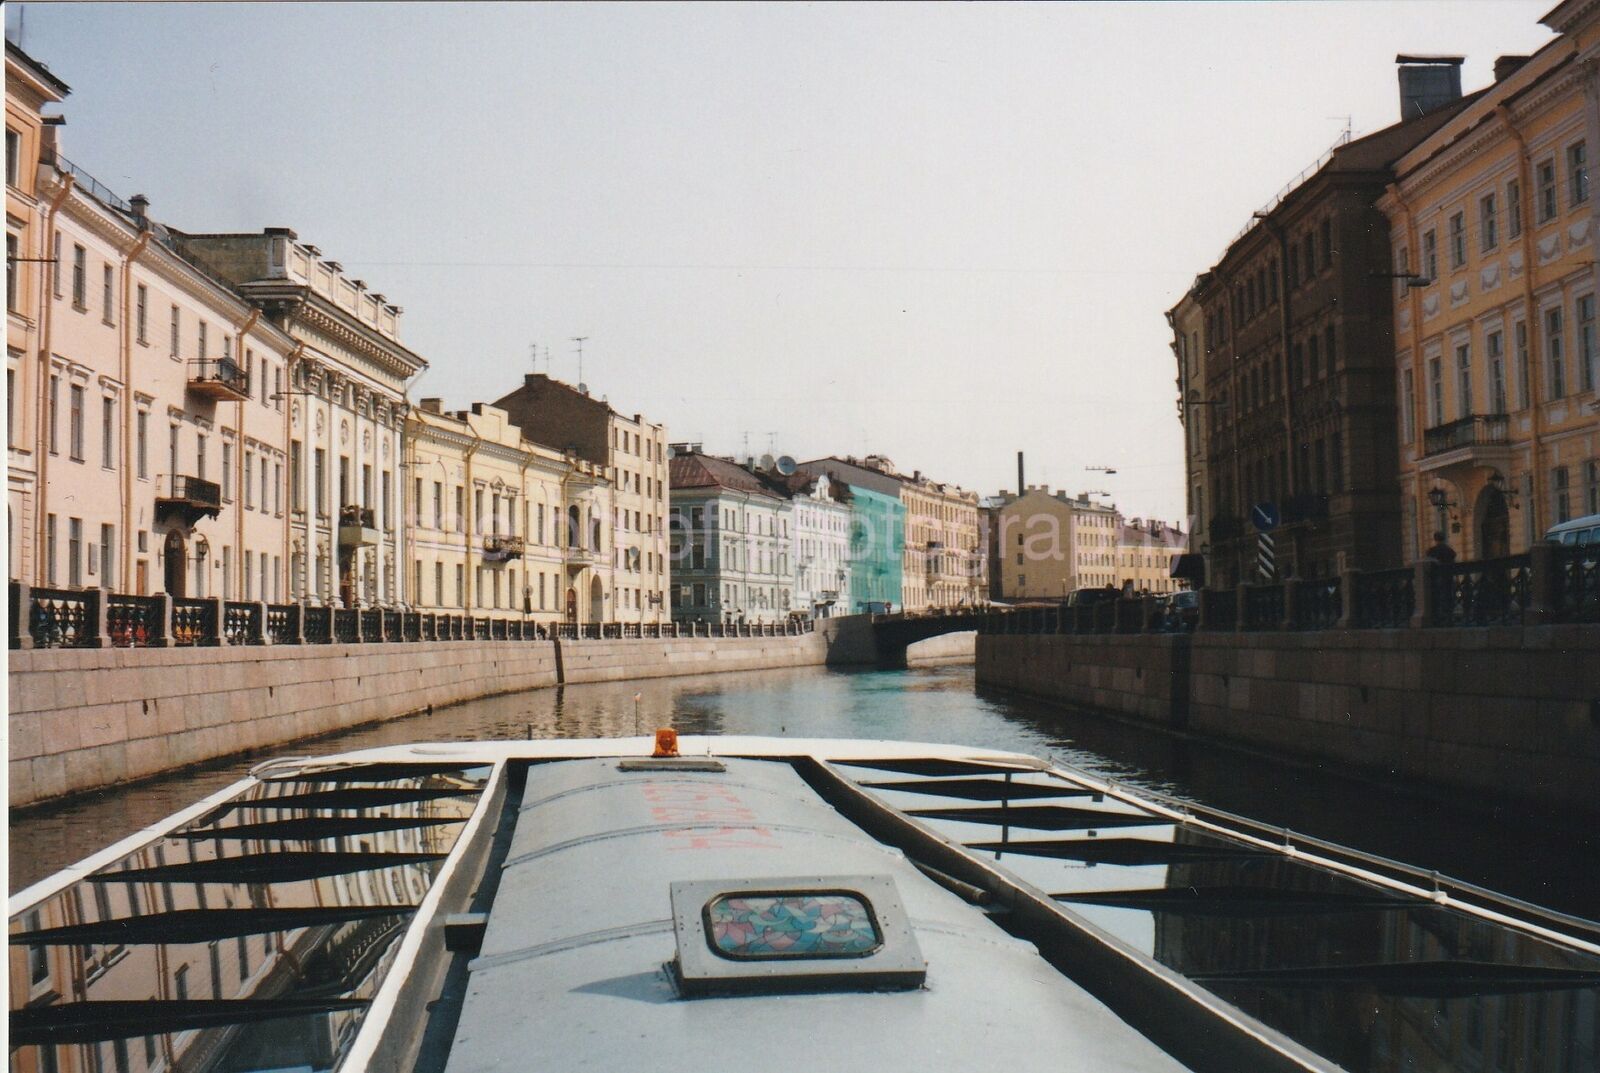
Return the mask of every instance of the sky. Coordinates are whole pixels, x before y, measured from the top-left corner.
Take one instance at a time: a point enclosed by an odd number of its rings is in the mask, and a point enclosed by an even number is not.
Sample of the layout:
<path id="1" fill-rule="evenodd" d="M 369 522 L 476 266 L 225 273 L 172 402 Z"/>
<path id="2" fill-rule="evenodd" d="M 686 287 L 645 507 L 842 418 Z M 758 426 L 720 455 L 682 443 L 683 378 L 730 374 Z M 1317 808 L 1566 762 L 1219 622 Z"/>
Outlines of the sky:
<path id="1" fill-rule="evenodd" d="M 666 423 L 669 437 L 724 454 L 884 454 L 898 466 L 987 494 L 1016 487 L 1016 451 L 1026 452 L 1028 484 L 1106 493 L 1129 515 L 1184 518 L 1183 457 L 1167 311 L 1262 205 L 1350 129 L 1359 137 L 1399 118 L 1394 57 L 1401 52 L 1465 54 L 1464 88 L 1487 84 L 1495 56 L 1533 52 L 1553 37 L 1538 21 L 1555 0 L 1346 3 L 975 5 L 7 4 L 7 33 L 72 87 L 60 151 L 120 195 L 147 194 L 155 217 L 184 231 L 224 231 L 286 226 L 405 309 L 401 338 L 431 363 L 410 393 L 457 408 L 507 394 L 533 366 L 576 381 L 578 336 L 584 337 L 583 379 L 618 410 Z"/>

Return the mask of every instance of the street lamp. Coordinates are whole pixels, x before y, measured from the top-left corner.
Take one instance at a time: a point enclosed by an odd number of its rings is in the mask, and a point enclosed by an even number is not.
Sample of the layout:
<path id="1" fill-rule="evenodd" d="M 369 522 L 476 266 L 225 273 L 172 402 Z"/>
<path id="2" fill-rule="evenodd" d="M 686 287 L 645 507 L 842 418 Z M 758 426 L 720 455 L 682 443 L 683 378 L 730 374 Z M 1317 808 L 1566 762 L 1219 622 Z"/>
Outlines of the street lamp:
<path id="1" fill-rule="evenodd" d="M 1505 477 L 1496 469 L 1488 478 L 1488 485 L 1503 496 L 1511 509 L 1519 509 L 1519 492 L 1514 484 L 1509 485 Z"/>

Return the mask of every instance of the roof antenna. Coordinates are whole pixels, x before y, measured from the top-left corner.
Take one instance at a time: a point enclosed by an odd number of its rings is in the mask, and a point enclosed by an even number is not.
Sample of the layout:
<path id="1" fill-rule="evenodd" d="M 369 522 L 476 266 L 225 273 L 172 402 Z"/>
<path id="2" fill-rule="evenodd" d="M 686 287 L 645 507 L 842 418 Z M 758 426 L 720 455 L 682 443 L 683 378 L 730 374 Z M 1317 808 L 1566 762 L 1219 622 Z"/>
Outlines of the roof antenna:
<path id="1" fill-rule="evenodd" d="M 578 367 L 578 388 L 581 393 L 587 394 L 587 386 L 584 380 L 583 351 L 583 344 L 590 337 L 572 337 L 572 339 L 577 345 Z"/>

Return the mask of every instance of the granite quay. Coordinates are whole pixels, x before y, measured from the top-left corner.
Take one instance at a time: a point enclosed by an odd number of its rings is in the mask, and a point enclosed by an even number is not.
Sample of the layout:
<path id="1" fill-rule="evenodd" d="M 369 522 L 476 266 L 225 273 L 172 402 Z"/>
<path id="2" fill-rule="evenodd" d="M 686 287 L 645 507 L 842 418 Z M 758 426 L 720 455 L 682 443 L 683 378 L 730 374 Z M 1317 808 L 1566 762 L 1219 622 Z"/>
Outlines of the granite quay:
<path id="1" fill-rule="evenodd" d="M 1359 769 L 1388 778 L 1467 790 L 1532 807 L 1598 811 L 1590 790 L 1600 778 L 1600 580 L 1600 558 L 1592 550 L 1537 544 L 1525 555 L 1445 566 L 1427 559 L 1401 571 L 1347 572 L 1339 578 L 1204 591 L 1197 619 L 1186 620 L 1150 599 L 1126 599 L 1070 608 L 1035 606 L 979 614 L 977 682 L 1120 714 L 1182 731 Z"/>

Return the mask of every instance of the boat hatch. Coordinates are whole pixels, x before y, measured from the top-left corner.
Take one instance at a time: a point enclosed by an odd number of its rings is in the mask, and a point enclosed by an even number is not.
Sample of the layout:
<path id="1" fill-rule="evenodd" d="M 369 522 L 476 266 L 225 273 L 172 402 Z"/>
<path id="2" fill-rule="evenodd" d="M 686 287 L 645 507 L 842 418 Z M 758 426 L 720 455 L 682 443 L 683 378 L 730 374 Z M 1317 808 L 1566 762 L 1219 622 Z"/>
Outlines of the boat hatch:
<path id="1" fill-rule="evenodd" d="M 679 881 L 669 885 L 678 953 L 672 970 L 683 995 L 768 993 L 801 991 L 913 989 L 923 984 L 927 969 L 891 876 L 816 876 L 726 881 Z"/>

